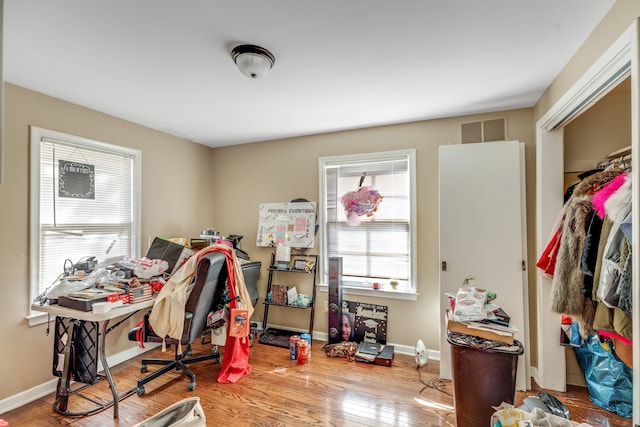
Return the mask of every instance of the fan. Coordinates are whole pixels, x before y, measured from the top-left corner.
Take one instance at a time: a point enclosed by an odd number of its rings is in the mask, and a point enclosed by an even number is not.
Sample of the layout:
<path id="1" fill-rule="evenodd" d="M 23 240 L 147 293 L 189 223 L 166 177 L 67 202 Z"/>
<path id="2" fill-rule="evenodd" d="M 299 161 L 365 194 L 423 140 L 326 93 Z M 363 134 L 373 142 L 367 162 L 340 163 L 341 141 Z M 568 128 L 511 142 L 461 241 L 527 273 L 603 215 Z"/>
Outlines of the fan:
<path id="1" fill-rule="evenodd" d="M 428 363 L 428 359 L 427 350 L 422 340 L 418 338 L 418 340 L 415 347 L 415 354 L 416 368 L 420 368 Z"/>

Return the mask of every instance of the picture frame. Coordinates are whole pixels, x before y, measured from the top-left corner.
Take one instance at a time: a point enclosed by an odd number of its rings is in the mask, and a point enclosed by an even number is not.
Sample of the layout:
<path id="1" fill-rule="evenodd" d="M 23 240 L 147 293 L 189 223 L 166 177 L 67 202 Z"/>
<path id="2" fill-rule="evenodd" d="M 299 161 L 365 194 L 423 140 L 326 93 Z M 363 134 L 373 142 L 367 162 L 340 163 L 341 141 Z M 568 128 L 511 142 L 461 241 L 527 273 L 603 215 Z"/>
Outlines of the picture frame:
<path id="1" fill-rule="evenodd" d="M 315 260 L 311 258 L 305 257 L 293 257 L 291 267 L 294 270 L 303 271 L 307 271 L 307 272 L 311 271 L 314 267 Z"/>

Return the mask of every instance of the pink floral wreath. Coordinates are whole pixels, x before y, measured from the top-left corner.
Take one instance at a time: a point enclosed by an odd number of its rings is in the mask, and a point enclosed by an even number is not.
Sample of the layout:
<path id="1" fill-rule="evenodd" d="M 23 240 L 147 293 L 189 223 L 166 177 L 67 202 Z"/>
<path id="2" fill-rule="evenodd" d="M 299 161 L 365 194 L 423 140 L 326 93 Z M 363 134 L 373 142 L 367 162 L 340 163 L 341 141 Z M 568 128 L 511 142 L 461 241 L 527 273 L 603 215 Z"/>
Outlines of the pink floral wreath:
<path id="1" fill-rule="evenodd" d="M 371 217 L 378 208 L 380 202 L 383 198 L 378 191 L 369 186 L 362 186 L 366 174 L 363 173 L 357 190 L 348 192 L 341 197 L 341 201 L 347 215 L 347 224 L 350 226 L 358 226 L 360 223 L 360 216 L 366 215 L 367 217 Z"/>

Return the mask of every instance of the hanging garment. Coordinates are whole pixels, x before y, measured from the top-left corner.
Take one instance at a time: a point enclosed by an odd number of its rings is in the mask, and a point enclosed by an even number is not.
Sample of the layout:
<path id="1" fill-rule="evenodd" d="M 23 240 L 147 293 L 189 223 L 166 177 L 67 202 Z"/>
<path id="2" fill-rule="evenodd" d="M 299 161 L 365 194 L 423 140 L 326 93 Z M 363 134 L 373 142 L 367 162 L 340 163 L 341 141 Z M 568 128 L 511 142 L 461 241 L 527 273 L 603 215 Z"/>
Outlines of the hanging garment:
<path id="1" fill-rule="evenodd" d="M 620 229 L 620 225 L 631 209 L 631 174 L 629 173 L 624 176 L 624 181 L 622 185 L 605 200 L 604 205 L 606 215 L 612 220 L 612 227 L 605 245 L 600 277 L 596 295 L 599 300 L 606 301 L 606 296 L 609 294 L 611 287 L 617 287 L 621 273 L 621 261 L 620 256 L 624 239 L 624 232 Z"/>
<path id="2" fill-rule="evenodd" d="M 586 221 L 591 208 L 589 199 L 585 197 L 577 197 L 574 191 L 574 196 L 568 204 L 559 247 L 552 284 L 551 295 L 552 302 L 551 309 L 557 313 L 562 313 L 572 316 L 582 315 L 584 298 L 582 292 L 584 280 L 580 266 L 586 235 Z"/>
<path id="3" fill-rule="evenodd" d="M 234 383 L 251 372 L 252 366 L 248 363 L 250 350 L 250 341 L 248 335 L 239 337 L 227 333 L 223 356 L 223 359 L 218 377 L 218 382 L 223 383 Z M 227 247 L 225 253 L 227 256 L 228 278 L 228 283 L 230 299 L 230 311 L 235 308 L 244 309 L 248 310 L 248 314 L 247 318 L 250 318 L 254 310 L 248 290 L 244 281 L 244 276 L 239 262 L 232 248 Z"/>
<path id="4" fill-rule="evenodd" d="M 631 314 L 633 305 L 632 300 L 633 289 L 632 274 L 632 255 L 630 250 L 623 267 L 619 285 L 617 292 L 619 297 L 618 299 L 617 308 L 626 313 Z"/>
<path id="5" fill-rule="evenodd" d="M 602 259 L 604 255 L 604 249 L 610 233 L 613 223 L 610 218 L 605 216 L 602 227 L 601 232 L 600 239 L 598 244 L 598 248 L 596 260 L 596 264 L 593 281 L 592 299 L 598 302 L 597 291 L 600 280 L 601 271 L 602 265 Z"/>
<path id="6" fill-rule="evenodd" d="M 180 340 L 182 336 L 184 327 L 185 306 L 189 287 L 193 281 L 197 262 L 199 256 L 192 256 L 171 276 L 167 282 L 159 292 L 154 303 L 152 310 L 149 316 L 149 322 L 155 333 L 160 337 L 168 337 Z M 166 351 L 166 344 L 163 338 L 162 347 L 162 352 Z"/>
<path id="7" fill-rule="evenodd" d="M 603 186 L 603 188 L 595 192 L 592 199 L 592 202 L 594 209 L 598 215 L 602 218 L 606 215 L 605 208 L 605 203 L 609 198 L 611 196 L 620 189 L 620 188 L 625 182 L 625 180 L 628 174 L 626 173 L 621 173 L 621 174 L 612 179 L 610 182 Z"/>
<path id="8" fill-rule="evenodd" d="M 554 274 L 557 255 L 561 240 L 562 228 L 564 221 L 566 209 L 566 202 L 556 216 L 552 225 L 550 235 L 546 242 L 548 242 L 536 265 L 547 277 L 552 277 Z"/>
<path id="9" fill-rule="evenodd" d="M 623 220 L 621 224 L 620 223 L 620 228 L 622 229 L 629 241 L 632 241 L 632 216 L 630 212 Z"/>
<path id="10" fill-rule="evenodd" d="M 556 262 L 562 234 L 562 232 L 559 228 L 548 243 L 540 257 L 536 265 L 546 276 L 551 277 L 554 275 Z"/>
<path id="11" fill-rule="evenodd" d="M 584 278 L 582 293 L 587 299 L 592 297 L 594 277 L 598 258 L 598 248 L 603 224 L 603 220 L 599 217 L 595 211 L 591 211 L 587 220 L 588 224 L 586 233 L 585 242 L 582 254 L 580 267 Z"/>
<path id="12" fill-rule="evenodd" d="M 595 315 L 593 322 L 593 329 L 597 331 L 606 331 L 612 334 L 616 334 L 621 337 L 629 341 L 633 339 L 632 332 L 632 315 L 624 312 L 617 308 L 609 308 L 600 301 L 597 305 Z"/>
<path id="13" fill-rule="evenodd" d="M 595 315 L 595 302 L 583 294 L 585 280 L 581 268 L 581 264 L 587 235 L 589 214 L 593 208 L 591 202 L 594 193 L 602 188 L 614 178 L 625 171 L 618 168 L 610 168 L 587 177 L 577 185 L 570 199 L 567 203 L 560 245 L 556 262 L 551 291 L 551 307 L 552 311 L 572 316 L 580 324 L 580 332 L 583 337 L 588 336 L 593 330 L 593 319 Z M 594 287 L 596 272 L 594 272 Z"/>

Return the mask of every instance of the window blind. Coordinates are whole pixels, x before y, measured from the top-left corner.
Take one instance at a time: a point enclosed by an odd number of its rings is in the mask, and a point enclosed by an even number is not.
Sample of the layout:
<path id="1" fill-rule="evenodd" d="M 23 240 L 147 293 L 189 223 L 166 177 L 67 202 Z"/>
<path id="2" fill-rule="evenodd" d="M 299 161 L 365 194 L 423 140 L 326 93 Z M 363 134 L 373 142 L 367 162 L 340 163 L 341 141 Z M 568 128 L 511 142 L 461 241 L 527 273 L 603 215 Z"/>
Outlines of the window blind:
<path id="1" fill-rule="evenodd" d="M 387 158 L 341 164 L 335 163 L 327 166 L 325 170 L 326 200 L 326 216 L 327 256 L 332 257 L 343 257 L 343 283 L 353 286 L 366 286 L 370 282 L 378 280 L 395 279 L 399 281 L 411 281 L 411 258 L 410 223 L 411 213 L 409 161 L 407 155 L 395 158 Z M 371 217 L 364 216 L 360 217 L 360 225 L 356 226 L 347 225 L 345 211 L 340 198 L 347 192 L 357 190 L 362 174 L 366 173 L 362 186 L 370 185 L 384 197 L 377 210 Z"/>
<path id="2" fill-rule="evenodd" d="M 68 259 L 74 263 L 87 256 L 94 256 L 100 261 L 116 256 L 131 255 L 133 250 L 132 238 L 134 231 L 134 156 L 126 151 L 101 145 L 93 146 L 48 138 L 41 138 L 40 144 L 39 229 L 39 292 L 43 291 L 54 282 L 63 271 L 64 262 Z M 81 165 L 93 168 L 92 197 L 86 198 L 65 195 L 61 188 L 61 168 L 63 164 Z"/>

